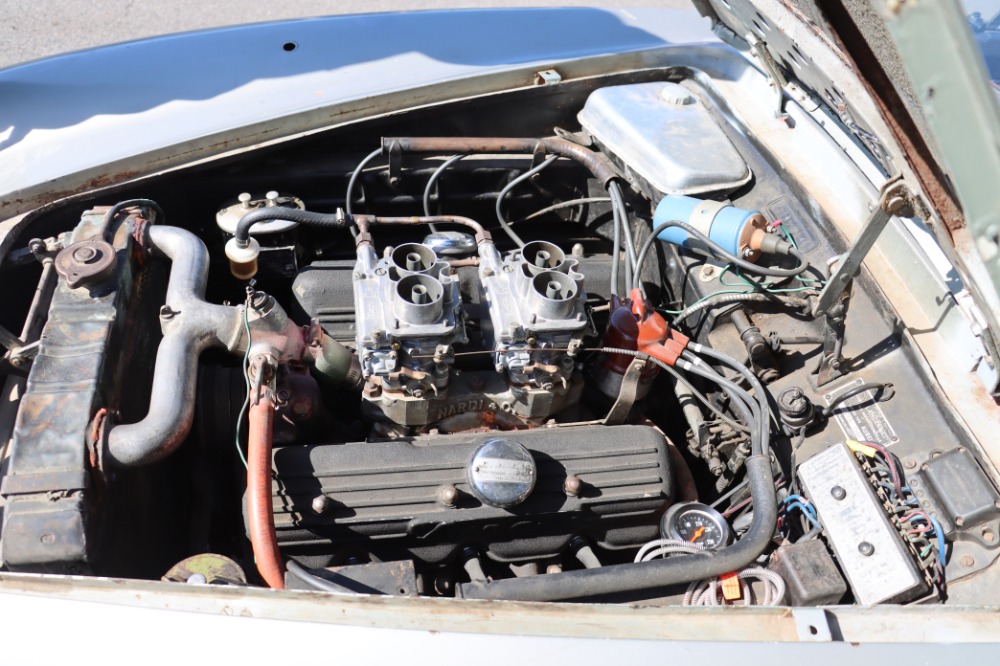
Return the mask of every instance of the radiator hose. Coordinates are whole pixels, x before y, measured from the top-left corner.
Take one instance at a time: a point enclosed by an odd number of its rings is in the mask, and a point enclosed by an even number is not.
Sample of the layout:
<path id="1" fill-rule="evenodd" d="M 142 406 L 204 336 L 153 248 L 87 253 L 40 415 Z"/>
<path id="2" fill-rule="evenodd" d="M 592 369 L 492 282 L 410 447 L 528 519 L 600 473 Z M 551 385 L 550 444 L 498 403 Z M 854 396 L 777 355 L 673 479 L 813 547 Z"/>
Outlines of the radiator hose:
<path id="1" fill-rule="evenodd" d="M 273 513 L 271 476 L 274 415 L 274 404 L 268 395 L 262 395 L 251 404 L 249 415 L 247 466 L 247 510 L 251 543 L 257 569 L 269 588 L 284 589 L 284 576 L 285 570 L 278 547 Z"/>

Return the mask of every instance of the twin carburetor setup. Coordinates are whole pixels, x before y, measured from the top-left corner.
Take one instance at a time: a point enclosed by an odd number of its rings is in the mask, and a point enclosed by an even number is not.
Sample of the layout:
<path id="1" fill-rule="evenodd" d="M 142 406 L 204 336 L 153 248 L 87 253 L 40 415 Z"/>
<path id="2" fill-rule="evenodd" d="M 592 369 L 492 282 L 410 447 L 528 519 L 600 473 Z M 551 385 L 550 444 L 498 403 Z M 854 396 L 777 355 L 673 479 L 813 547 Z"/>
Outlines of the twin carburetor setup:
<path id="1" fill-rule="evenodd" d="M 478 275 L 482 293 L 480 318 L 484 348 L 492 350 L 496 373 L 455 370 L 455 345 L 468 342 L 458 272 L 428 245 L 411 243 L 389 248 L 381 259 L 368 239 L 359 242 L 353 284 L 357 321 L 356 343 L 366 381 L 365 410 L 402 426 L 420 426 L 471 413 L 501 413 L 522 422 L 544 420 L 578 399 L 581 385 L 574 377 L 576 357 L 588 324 L 584 306 L 586 299 L 583 274 L 576 270 L 576 262 L 554 244 L 538 241 L 527 243 L 519 252 L 503 257 L 492 242 L 485 238 L 478 243 Z"/>

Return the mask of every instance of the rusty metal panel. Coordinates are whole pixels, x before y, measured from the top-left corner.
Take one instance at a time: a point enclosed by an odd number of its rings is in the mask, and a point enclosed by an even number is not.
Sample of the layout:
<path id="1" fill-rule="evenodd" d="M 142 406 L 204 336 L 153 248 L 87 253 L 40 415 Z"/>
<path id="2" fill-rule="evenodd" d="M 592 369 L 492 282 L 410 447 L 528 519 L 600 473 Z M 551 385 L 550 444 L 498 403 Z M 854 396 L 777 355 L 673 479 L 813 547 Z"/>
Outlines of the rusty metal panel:
<path id="1" fill-rule="evenodd" d="M 81 275 L 87 271 L 84 256 L 92 259 L 94 244 L 103 244 L 107 251 L 100 261 L 115 269 L 83 280 L 73 289 L 63 274 L 54 292 L 47 321 L 41 335 L 38 355 L 34 360 L 16 418 L 9 464 L 0 491 L 7 500 L 0 548 L 5 565 L 16 567 L 87 561 L 87 506 L 84 495 L 90 485 L 90 469 L 100 450 L 91 447 L 89 438 L 93 417 L 106 398 L 101 390 L 114 365 L 112 353 L 119 339 L 129 292 L 119 286 L 131 284 L 130 257 L 132 237 L 121 232 L 114 248 L 105 242 L 105 210 L 95 210 L 86 212 L 71 238 L 72 244 L 57 257 L 57 263 L 74 266 L 74 253 L 87 246 L 79 256 Z"/>

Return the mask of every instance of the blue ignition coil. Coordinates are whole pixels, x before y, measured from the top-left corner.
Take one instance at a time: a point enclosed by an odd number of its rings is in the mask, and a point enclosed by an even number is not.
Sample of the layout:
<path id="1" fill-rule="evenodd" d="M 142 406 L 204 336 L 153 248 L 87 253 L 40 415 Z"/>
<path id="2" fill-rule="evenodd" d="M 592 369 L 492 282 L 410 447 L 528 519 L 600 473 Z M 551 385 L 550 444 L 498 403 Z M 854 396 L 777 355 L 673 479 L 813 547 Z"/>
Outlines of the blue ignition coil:
<path id="1" fill-rule="evenodd" d="M 653 219 L 654 228 L 666 221 L 674 220 L 686 223 L 700 231 L 725 250 L 739 258 L 750 261 L 756 261 L 762 253 L 788 254 L 787 242 L 766 232 L 767 222 L 758 211 L 741 209 L 726 203 L 679 195 L 667 195 L 657 204 Z M 657 236 L 661 240 L 690 249 L 711 254 L 710 250 L 680 227 L 668 227 Z"/>

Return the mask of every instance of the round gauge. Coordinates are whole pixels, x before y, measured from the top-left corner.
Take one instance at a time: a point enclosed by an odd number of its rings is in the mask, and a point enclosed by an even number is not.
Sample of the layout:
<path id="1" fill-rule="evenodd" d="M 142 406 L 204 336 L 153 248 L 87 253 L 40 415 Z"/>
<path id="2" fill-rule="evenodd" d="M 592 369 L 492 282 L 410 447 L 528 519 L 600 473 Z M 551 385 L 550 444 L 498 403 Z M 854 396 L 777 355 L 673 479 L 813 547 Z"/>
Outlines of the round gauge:
<path id="1" fill-rule="evenodd" d="M 698 544 L 707 550 L 714 550 L 728 545 L 731 533 L 728 522 L 718 511 L 706 505 L 696 502 L 685 502 L 673 505 L 664 515 L 661 522 L 661 533 L 664 538 L 675 539 Z"/>

